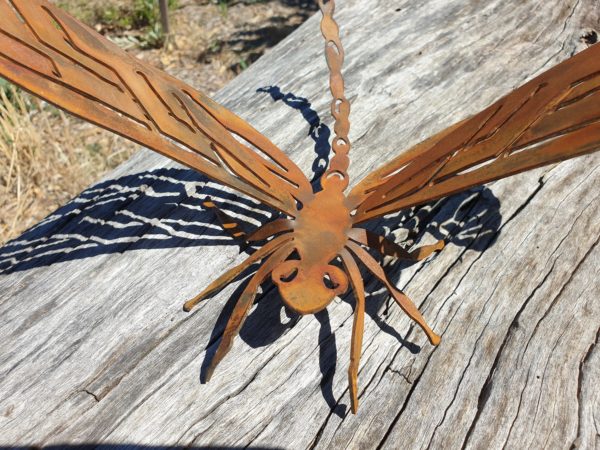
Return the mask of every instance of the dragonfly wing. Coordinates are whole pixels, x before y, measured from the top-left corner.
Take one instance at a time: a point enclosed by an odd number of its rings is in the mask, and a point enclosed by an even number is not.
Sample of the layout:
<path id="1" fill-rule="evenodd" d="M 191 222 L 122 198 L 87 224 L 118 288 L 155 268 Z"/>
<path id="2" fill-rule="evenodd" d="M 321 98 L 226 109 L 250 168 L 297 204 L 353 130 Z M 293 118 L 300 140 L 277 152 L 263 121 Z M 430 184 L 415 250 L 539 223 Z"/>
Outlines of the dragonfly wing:
<path id="1" fill-rule="evenodd" d="M 231 187 L 294 217 L 296 211 L 296 201 L 305 202 L 313 195 L 310 183 L 297 166 L 269 140 L 236 115 L 186 84 L 131 56 L 103 37 L 45 0 L 0 0 L 0 75 L 42 98 L 80 117 L 117 133 L 194 169 L 223 184 Z"/>
<path id="2" fill-rule="evenodd" d="M 479 113 L 441 132 L 399 156 L 361 181 L 349 194 L 350 204 L 355 211 L 354 222 L 357 223 L 440 198 L 485 183 L 538 167 L 595 151 L 600 149 L 600 45 L 594 45 L 520 87 Z"/>

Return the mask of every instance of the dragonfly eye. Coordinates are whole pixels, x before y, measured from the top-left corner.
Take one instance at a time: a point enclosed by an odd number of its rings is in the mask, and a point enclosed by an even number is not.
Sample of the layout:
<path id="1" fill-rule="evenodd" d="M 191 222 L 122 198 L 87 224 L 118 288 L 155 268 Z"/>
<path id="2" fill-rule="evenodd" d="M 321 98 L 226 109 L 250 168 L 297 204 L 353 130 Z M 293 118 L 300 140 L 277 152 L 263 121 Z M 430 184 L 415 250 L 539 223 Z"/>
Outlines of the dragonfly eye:
<path id="1" fill-rule="evenodd" d="M 298 266 L 300 261 L 296 260 L 288 260 L 279 265 L 276 269 L 273 270 L 272 277 L 273 281 L 277 284 L 282 283 L 291 283 L 297 276 L 299 272 Z"/>
<path id="2" fill-rule="evenodd" d="M 334 290 L 334 289 L 340 285 L 336 283 L 336 282 L 332 280 L 328 274 L 325 274 L 323 278 L 323 284 L 324 284 L 326 288 Z"/>
<path id="3" fill-rule="evenodd" d="M 284 274 L 280 275 L 280 281 L 287 283 L 291 282 L 295 278 L 298 273 L 298 269 L 297 268 L 293 268 L 289 274 Z"/>
<path id="4" fill-rule="evenodd" d="M 342 270 L 335 266 L 328 265 L 325 271 L 322 279 L 323 283 L 327 289 L 333 290 L 336 295 L 340 295 L 346 292 L 348 288 L 348 280 L 346 274 Z"/>

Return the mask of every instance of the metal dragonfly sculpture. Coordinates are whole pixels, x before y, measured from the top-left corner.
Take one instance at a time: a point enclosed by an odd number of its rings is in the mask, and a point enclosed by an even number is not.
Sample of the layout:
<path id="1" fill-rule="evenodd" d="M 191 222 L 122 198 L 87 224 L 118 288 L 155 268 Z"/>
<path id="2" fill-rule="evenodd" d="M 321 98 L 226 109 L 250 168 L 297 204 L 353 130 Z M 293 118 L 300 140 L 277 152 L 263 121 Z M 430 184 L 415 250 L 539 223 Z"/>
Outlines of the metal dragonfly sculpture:
<path id="1" fill-rule="evenodd" d="M 345 96 L 341 70 L 344 54 L 334 16 L 334 0 L 318 0 L 322 13 L 321 30 L 326 42 L 325 53 L 330 72 L 331 112 L 335 120 L 331 163 L 320 179 L 322 190 L 315 192 L 305 175 L 280 149 L 238 116 L 188 85 L 132 57 L 100 35 L 45 0 L 0 0 L 0 75 L 61 108 L 156 151 L 277 210 L 285 215 L 246 235 L 233 220 L 208 200 L 205 206 L 214 208 L 225 229 L 249 243 L 265 243 L 241 264 L 225 273 L 183 306 L 187 311 L 237 278 L 248 266 L 262 262 L 238 298 L 207 372 L 206 381 L 230 348 L 253 304 L 260 284 L 271 277 L 287 307 L 301 314 L 317 313 L 351 286 L 355 299 L 349 374 L 351 409 L 355 413 L 358 407 L 357 380 L 365 314 L 365 293 L 359 263 L 381 281 L 404 312 L 421 327 L 434 346 L 441 338 L 431 330 L 413 302 L 390 282 L 383 270 L 367 249 L 402 259 L 417 261 L 444 247 L 444 241 L 407 251 L 403 246 L 358 226 L 366 221 L 504 177 L 600 149 L 600 45 L 594 45 L 516 89 L 481 112 L 445 130 L 410 149 L 367 176 L 347 193 L 350 143 L 348 138 L 350 105 Z"/>

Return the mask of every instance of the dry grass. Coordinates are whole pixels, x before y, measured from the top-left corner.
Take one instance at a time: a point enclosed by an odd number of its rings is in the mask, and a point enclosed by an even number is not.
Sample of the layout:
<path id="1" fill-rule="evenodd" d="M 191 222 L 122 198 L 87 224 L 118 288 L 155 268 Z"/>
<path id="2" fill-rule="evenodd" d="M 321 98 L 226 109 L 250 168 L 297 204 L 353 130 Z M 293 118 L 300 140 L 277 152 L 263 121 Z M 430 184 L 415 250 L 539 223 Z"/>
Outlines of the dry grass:
<path id="1" fill-rule="evenodd" d="M 315 4 L 307 0 L 279 1 L 246 0 L 237 2 L 214 0 L 170 0 L 173 7 L 171 18 L 172 39 L 168 48 L 147 49 L 154 40 L 152 21 L 156 22 L 156 11 L 146 6 L 155 4 L 157 0 L 51 0 L 147 62 L 165 70 L 210 95 L 314 12 Z M 0 204 L 0 245 L 13 238 L 65 203 L 108 171 L 126 159 L 139 147 L 135 144 L 67 114 L 16 89 L 0 79 Z M 222 4 L 229 6 L 224 14 Z"/>
<path id="2" fill-rule="evenodd" d="M 0 245 L 17 236 L 70 199 L 109 170 L 128 158 L 138 146 L 115 135 L 62 112 L 53 106 L 39 100 L 0 79 L 0 192 Z M 136 13 L 144 12 L 142 6 L 152 4 L 152 0 L 51 0 L 100 31 L 135 27 Z"/>
<path id="3" fill-rule="evenodd" d="M 0 192 L 0 245 L 14 237 L 63 204 L 109 169 L 128 158 L 133 150 L 132 145 L 125 145 L 122 139 L 91 125 L 87 125 L 55 108 L 28 95 L 12 86 L 0 89 Z"/>

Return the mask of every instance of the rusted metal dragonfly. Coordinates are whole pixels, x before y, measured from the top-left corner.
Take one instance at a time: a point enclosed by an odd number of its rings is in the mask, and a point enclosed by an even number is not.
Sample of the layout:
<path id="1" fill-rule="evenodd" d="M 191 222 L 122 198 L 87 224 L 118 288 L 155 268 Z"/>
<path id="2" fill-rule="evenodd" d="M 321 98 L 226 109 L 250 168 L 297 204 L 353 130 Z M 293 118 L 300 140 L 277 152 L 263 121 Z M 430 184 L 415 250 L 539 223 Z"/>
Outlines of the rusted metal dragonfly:
<path id="1" fill-rule="evenodd" d="M 319 0 L 332 97 L 331 112 L 335 120 L 332 160 L 320 180 L 322 190 L 315 192 L 305 175 L 281 150 L 239 117 L 188 85 L 132 57 L 55 6 L 43 0 L 0 0 L 0 75 L 69 112 L 137 142 L 272 207 L 285 215 L 246 235 L 233 220 L 208 200 L 206 206 L 214 209 L 227 230 L 251 244 L 266 242 L 240 265 L 226 272 L 183 307 L 187 311 L 237 278 L 248 266 L 262 262 L 238 299 L 207 372 L 207 381 L 231 346 L 253 304 L 260 284 L 271 277 L 287 307 L 301 314 L 317 313 L 351 286 L 355 299 L 349 378 L 352 412 L 358 410 L 357 382 L 365 308 L 365 295 L 359 262 L 385 285 L 396 302 L 423 330 L 432 344 L 437 345 L 441 338 L 431 330 L 413 302 L 390 282 L 383 270 L 367 249 L 402 259 L 417 261 L 444 247 L 443 241 L 409 251 L 396 243 L 358 226 L 366 221 L 530 169 L 600 150 L 600 45 L 594 45 L 523 85 L 481 112 L 445 130 L 400 155 L 366 177 L 346 193 L 349 183 L 348 173 L 350 142 L 348 138 L 350 105 L 345 96 L 341 69 L 344 56 L 337 24 L 333 19 L 334 1 Z"/>

